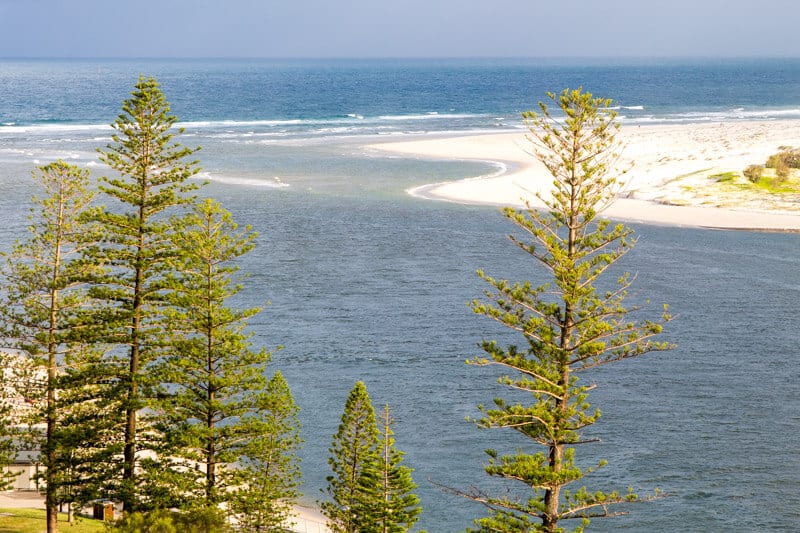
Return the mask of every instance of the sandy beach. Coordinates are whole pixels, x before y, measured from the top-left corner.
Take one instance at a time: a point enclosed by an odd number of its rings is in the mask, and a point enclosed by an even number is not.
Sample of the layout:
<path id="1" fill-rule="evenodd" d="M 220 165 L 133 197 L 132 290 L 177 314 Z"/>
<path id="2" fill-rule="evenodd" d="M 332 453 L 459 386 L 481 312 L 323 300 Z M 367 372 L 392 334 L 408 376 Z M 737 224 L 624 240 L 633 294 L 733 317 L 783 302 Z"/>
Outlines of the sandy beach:
<path id="1" fill-rule="evenodd" d="M 750 164 L 761 164 L 781 146 L 800 147 L 800 120 L 786 120 L 665 125 L 623 125 L 618 136 L 623 145 L 619 167 L 631 169 L 619 179 L 623 186 L 616 200 L 603 212 L 608 218 L 662 225 L 779 231 L 800 231 L 800 195 L 783 194 L 779 195 L 758 191 L 749 191 L 719 181 L 713 176 L 727 172 L 740 172 Z M 425 185 L 408 191 L 412 194 L 426 198 L 454 202 L 520 206 L 526 201 L 540 206 L 535 194 L 547 194 L 552 178 L 530 152 L 530 143 L 521 130 L 517 133 L 484 134 L 373 144 L 372 149 L 433 159 L 479 160 L 494 163 L 499 170 L 493 174 L 451 182 Z"/>

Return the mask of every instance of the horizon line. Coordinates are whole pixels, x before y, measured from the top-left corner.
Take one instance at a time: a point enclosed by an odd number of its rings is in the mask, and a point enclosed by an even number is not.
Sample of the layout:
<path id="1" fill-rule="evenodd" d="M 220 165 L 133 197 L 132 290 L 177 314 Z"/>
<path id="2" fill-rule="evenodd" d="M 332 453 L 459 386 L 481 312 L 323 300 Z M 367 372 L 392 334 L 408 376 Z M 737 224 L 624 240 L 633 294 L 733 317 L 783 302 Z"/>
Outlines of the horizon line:
<path id="1" fill-rule="evenodd" d="M 215 56 L 79 56 L 37 55 L 35 56 L 0 56 L 0 60 L 163 60 L 262 60 L 285 61 L 375 61 L 446 60 L 450 61 L 491 60 L 557 61 L 596 60 L 627 60 L 632 61 L 663 60 L 671 61 L 676 60 L 694 60 L 699 61 L 722 60 L 800 60 L 800 55 L 737 55 L 723 56 L 701 55 L 621 55 L 543 56 L 530 56 L 520 55 L 498 56 L 494 55 L 478 56 L 323 56 L 239 56 L 235 55 Z"/>

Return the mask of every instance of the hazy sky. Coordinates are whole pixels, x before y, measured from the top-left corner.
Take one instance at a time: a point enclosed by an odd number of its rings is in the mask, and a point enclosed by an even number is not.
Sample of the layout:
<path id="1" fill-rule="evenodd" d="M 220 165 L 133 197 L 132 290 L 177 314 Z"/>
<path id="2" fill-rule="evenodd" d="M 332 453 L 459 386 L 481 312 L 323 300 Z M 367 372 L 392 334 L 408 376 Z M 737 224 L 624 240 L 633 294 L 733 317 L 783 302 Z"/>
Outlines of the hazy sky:
<path id="1" fill-rule="evenodd" d="M 0 57 L 514 57 L 691 56 L 712 57 L 769 56 L 800 57 L 800 0 L 289 0 L 0 0 Z"/>

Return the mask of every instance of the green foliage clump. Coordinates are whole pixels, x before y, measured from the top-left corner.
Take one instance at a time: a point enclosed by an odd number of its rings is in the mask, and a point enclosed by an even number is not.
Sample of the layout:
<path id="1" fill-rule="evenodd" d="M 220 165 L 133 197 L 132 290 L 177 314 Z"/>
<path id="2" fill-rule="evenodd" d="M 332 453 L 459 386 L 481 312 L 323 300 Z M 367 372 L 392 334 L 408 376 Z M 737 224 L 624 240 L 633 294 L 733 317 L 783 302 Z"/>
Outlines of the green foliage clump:
<path id="1" fill-rule="evenodd" d="M 199 511 L 192 513 L 181 513 L 162 510 L 157 510 L 147 513 L 141 513 L 137 512 L 126 515 L 121 519 L 107 526 L 106 533 L 181 533 L 185 532 L 200 533 L 228 533 L 232 530 L 225 520 L 223 515 L 217 512 Z"/>
<path id="2" fill-rule="evenodd" d="M 744 169 L 743 174 L 751 183 L 756 183 L 762 178 L 764 167 L 760 165 L 750 165 Z"/>
<path id="3" fill-rule="evenodd" d="M 770 156 L 767 160 L 765 166 L 768 168 L 772 168 L 776 169 L 783 166 L 793 169 L 797 169 L 800 168 L 800 149 L 783 146 L 780 146 L 778 152 Z"/>
<path id="4" fill-rule="evenodd" d="M 780 181 L 785 181 L 791 176 L 791 169 L 796 169 L 800 168 L 800 149 L 782 146 L 777 153 L 769 156 L 764 167 L 774 169 L 776 178 Z"/>

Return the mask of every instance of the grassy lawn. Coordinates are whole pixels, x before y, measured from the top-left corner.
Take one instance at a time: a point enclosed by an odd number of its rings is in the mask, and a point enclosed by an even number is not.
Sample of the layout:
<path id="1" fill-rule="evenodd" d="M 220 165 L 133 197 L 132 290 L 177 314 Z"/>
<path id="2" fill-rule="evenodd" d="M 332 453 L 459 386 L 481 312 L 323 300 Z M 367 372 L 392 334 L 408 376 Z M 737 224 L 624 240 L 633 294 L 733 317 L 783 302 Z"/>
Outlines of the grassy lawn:
<path id="1" fill-rule="evenodd" d="M 0 509 L 0 533 L 42 533 L 46 531 L 46 516 L 44 510 L 26 509 Z M 83 517 L 76 519 L 76 523 L 71 528 L 67 523 L 67 514 L 59 514 L 59 530 L 71 533 L 88 533 L 105 532 L 103 522 Z"/>

